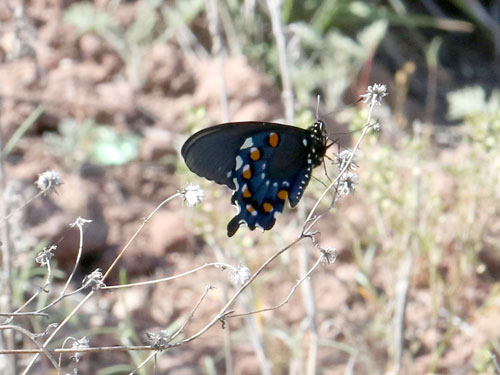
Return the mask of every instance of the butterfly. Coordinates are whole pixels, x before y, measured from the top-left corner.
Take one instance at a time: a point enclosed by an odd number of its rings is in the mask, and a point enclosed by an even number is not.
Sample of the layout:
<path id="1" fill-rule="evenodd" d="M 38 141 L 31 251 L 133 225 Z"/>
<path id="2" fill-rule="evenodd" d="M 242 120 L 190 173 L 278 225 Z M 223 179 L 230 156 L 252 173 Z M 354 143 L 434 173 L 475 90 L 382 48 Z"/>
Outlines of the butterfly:
<path id="1" fill-rule="evenodd" d="M 310 180 L 312 169 L 320 165 L 326 152 L 328 139 L 324 121 L 317 120 L 313 125 L 306 129 L 281 124 L 264 122 L 237 122 L 221 124 L 201 130 L 190 137 L 183 145 L 181 153 L 189 169 L 198 175 L 230 188 L 234 191 L 231 200 L 232 204 L 237 206 L 238 212 L 227 224 L 227 236 L 232 237 L 244 222 L 253 231 L 257 226 L 263 230 L 270 230 L 274 225 L 277 217 L 283 210 L 286 199 L 293 208 L 298 204 Z"/>

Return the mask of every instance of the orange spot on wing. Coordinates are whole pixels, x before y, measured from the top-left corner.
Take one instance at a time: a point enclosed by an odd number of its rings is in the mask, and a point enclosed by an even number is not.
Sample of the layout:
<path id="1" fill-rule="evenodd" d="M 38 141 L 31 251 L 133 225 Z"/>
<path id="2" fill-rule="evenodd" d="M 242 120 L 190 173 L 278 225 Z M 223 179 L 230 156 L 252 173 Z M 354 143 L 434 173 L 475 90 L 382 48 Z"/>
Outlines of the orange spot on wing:
<path id="1" fill-rule="evenodd" d="M 251 159 L 255 161 L 259 160 L 261 156 L 260 150 L 258 148 L 254 148 L 251 150 L 250 157 Z"/>
<path id="2" fill-rule="evenodd" d="M 251 205 L 250 204 L 246 206 L 248 212 L 252 213 L 251 214 L 255 212 L 255 208 Z"/>
<path id="3" fill-rule="evenodd" d="M 279 135 L 276 133 L 271 133 L 268 140 L 271 147 L 277 147 L 279 142 Z"/>
<path id="4" fill-rule="evenodd" d="M 263 207 L 264 211 L 268 213 L 272 211 L 273 209 L 273 205 L 269 203 L 265 202 L 263 205 Z"/>
<path id="5" fill-rule="evenodd" d="M 246 165 L 244 168 L 242 175 L 243 177 L 244 178 L 248 180 L 252 178 L 252 175 L 251 170 L 249 165 Z"/>
<path id="6" fill-rule="evenodd" d="M 252 195 L 246 184 L 245 184 L 242 189 L 242 194 L 243 198 L 250 198 Z"/>
<path id="7" fill-rule="evenodd" d="M 277 195 L 279 199 L 284 200 L 286 200 L 288 197 L 288 191 L 284 190 L 280 190 Z"/>

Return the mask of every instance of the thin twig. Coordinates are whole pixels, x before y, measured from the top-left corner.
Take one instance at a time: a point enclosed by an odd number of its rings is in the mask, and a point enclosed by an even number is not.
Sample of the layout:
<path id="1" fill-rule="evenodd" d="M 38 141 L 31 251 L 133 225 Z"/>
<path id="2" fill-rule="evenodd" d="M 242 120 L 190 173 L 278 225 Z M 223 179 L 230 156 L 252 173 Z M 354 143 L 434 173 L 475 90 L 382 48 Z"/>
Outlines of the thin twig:
<path id="1" fill-rule="evenodd" d="M 492 359 L 496 374 L 499 375 L 500 375 L 500 366 L 497 359 L 497 356 L 490 351 L 489 354 L 491 358 Z"/>
<path id="2" fill-rule="evenodd" d="M 198 309 L 202 302 L 206 297 L 208 293 L 210 290 L 214 290 L 214 287 L 207 285 L 204 292 L 197 303 L 193 308 L 191 312 L 181 327 L 172 335 L 171 340 L 175 339 L 178 335 L 184 331 L 184 329 L 192 318 L 193 318 L 195 313 Z"/>
<path id="3" fill-rule="evenodd" d="M 37 340 L 35 339 L 36 335 L 29 331 L 21 327 L 14 325 L 4 325 L 0 327 L 0 330 L 13 330 L 17 331 L 21 333 L 29 339 L 37 346 L 40 353 L 44 353 L 55 368 L 59 371 L 59 367 L 55 359 L 46 348 L 39 344 Z M 15 354 L 20 353 L 16 350 L 6 350 L 3 352 L 15 352 L 13 353 L 5 353 L 6 354 Z M 0 354 L 5 354 L 1 353 Z"/>
<path id="4" fill-rule="evenodd" d="M 110 273 L 119 260 L 130 246 L 133 241 L 155 213 L 165 204 L 174 198 L 182 196 L 181 193 L 177 193 L 161 202 L 150 214 L 143 222 L 139 228 L 134 234 L 121 251 L 112 263 L 108 268 L 101 281 L 103 282 Z M 43 348 L 47 346 L 59 331 L 80 309 L 94 294 L 97 290 L 92 290 L 83 299 L 68 315 L 57 327 L 54 331 L 44 343 Z M 26 375 L 36 361 L 39 357 L 39 354 L 36 354 L 31 360 L 23 371 L 23 375 Z"/>
<path id="5" fill-rule="evenodd" d="M 264 312 L 269 311 L 276 310 L 280 308 L 284 305 L 288 303 L 290 299 L 297 289 L 305 280 L 309 278 L 314 271 L 321 263 L 325 258 L 325 256 L 322 252 L 321 255 L 315 263 L 307 273 L 301 279 L 297 280 L 295 284 L 292 288 L 287 296 L 282 302 L 275 306 L 271 307 L 248 312 L 235 314 L 236 313 L 230 313 L 225 315 L 225 318 L 231 318 L 245 316 Z"/>
<path id="6" fill-rule="evenodd" d="M 288 66 L 288 62 L 286 50 L 286 42 L 281 19 L 281 10 L 279 0 L 267 0 L 267 2 L 272 24 L 272 28 L 278 51 L 280 67 L 280 74 L 283 88 L 282 93 L 282 98 L 285 108 L 286 121 L 290 124 L 294 124 L 294 106 L 293 87 Z"/>
<path id="7" fill-rule="evenodd" d="M 81 257 L 83 250 L 83 225 L 75 225 L 78 227 L 79 231 L 79 246 L 76 259 L 72 271 L 69 276 L 60 294 L 60 296 L 64 296 L 64 295 L 70 284 L 78 266 L 80 262 Z"/>
<path id="8" fill-rule="evenodd" d="M 117 346 L 103 347 L 77 348 L 58 348 L 49 350 L 44 348 L 36 349 L 22 349 L 4 350 L 0 350 L 0 355 L 19 354 L 38 354 L 45 353 L 46 351 L 57 354 L 62 353 L 68 354 L 81 353 L 88 353 L 111 352 L 117 352 L 140 351 L 151 351 L 151 345 L 143 345 L 141 346 Z"/>
<path id="9" fill-rule="evenodd" d="M 153 351 L 150 355 L 137 366 L 133 371 L 129 373 L 129 375 L 133 375 L 134 374 L 145 366 L 151 359 L 156 357 L 158 353 L 157 351 Z M 151 347 L 148 348 L 151 349 Z"/>
<path id="10" fill-rule="evenodd" d="M 392 369 L 395 374 L 400 372 L 403 355 L 404 341 L 404 332 L 407 304 L 414 259 L 420 252 L 420 241 L 419 236 L 408 233 L 406 242 L 410 242 L 410 249 L 404 244 L 401 249 L 404 255 L 403 259 L 401 262 L 399 276 L 395 288 L 395 310 L 393 323 L 394 325 L 393 351 L 393 360 Z M 418 147 L 415 155 L 414 182 L 414 198 L 415 202 L 413 216 L 413 228 L 412 232 L 420 233 L 422 205 L 422 176 L 420 171 L 421 155 Z M 414 128 L 414 142 L 418 144 L 421 142 L 422 130 L 420 126 Z"/>
<path id="11" fill-rule="evenodd" d="M 316 310 L 316 304 L 311 277 L 305 277 L 302 285 L 301 292 L 304 306 L 305 306 L 307 317 L 309 324 L 309 330 L 308 351 L 305 372 L 305 374 L 310 375 L 316 374 L 317 368 L 318 339 L 319 337 L 318 332 Z M 317 263 L 308 272 L 309 262 L 309 253 L 304 246 L 302 246 L 299 253 L 299 262 L 300 274 L 310 275 L 314 269 L 321 262 L 325 255 L 322 253 Z"/>
<path id="12" fill-rule="evenodd" d="M 48 189 L 44 191 L 39 191 L 36 195 L 29 199 L 20 206 L 10 211 L 7 215 L 3 216 L 2 215 L 2 219 L 0 219 L 0 223 L 2 223 L 8 220 L 15 214 L 18 212 L 22 211 L 24 208 L 37 199 L 41 196 L 45 194 L 49 189 Z"/>
<path id="13" fill-rule="evenodd" d="M 229 122 L 228 98 L 227 94 L 225 68 L 225 52 L 222 40 L 221 29 L 220 10 L 219 6 L 220 4 L 219 0 L 210 0 L 206 2 L 207 12 L 207 17 L 209 25 L 209 30 L 212 41 L 212 56 L 217 61 L 219 72 L 219 99 L 221 111 L 221 122 L 225 123 Z M 226 375 L 232 375 L 233 369 L 231 350 L 231 331 L 228 326 L 224 333 L 224 356 Z M 227 259 L 225 251 L 217 251 L 220 247 L 214 247 L 216 254 L 223 260 Z M 228 285 L 224 282 L 223 289 L 223 294 L 225 300 L 228 296 Z"/>
<path id="14" fill-rule="evenodd" d="M 171 200 L 182 195 L 180 194 L 181 193 L 177 193 L 161 202 L 151 213 L 143 222 L 134 234 L 129 240 L 112 263 L 108 268 L 103 277 L 102 281 L 106 281 L 105 280 L 128 248 L 152 217 L 162 206 Z"/>
<path id="15" fill-rule="evenodd" d="M 261 375 L 271 375 L 272 371 L 271 362 L 266 354 L 262 337 L 262 335 L 259 331 L 256 317 L 252 315 L 244 316 L 245 323 L 247 330 L 248 338 L 252 345 Z"/>
<path id="16" fill-rule="evenodd" d="M 1 241 L 0 245 L 2 256 L 2 271 L 3 276 L 1 281 L 4 297 L 1 309 L 5 311 L 12 311 L 12 297 L 13 293 L 12 276 L 12 251 L 10 241 L 10 228 L 8 223 L 4 221 L 1 223 Z M 8 215 L 7 205 L 5 192 L 7 179 L 4 162 L 4 158 L 0 156 L 0 185 L 1 189 L 0 196 L 0 216 L 4 217 Z M 8 333 L 6 334 L 2 331 L 0 339 L 7 348 L 14 348 L 14 337 Z M 12 375 L 17 371 L 15 358 L 10 358 L 8 361 L 8 372 Z M 0 127 L 0 150 L 3 150 L 3 139 L 2 130 Z M 0 115 L 1 115 L 3 104 L 3 99 L 0 97 Z"/>
<path id="17" fill-rule="evenodd" d="M 312 228 L 314 226 L 321 216 L 319 215 L 313 218 L 314 215 L 320 203 L 333 187 L 339 183 L 340 179 L 344 174 L 350 167 L 355 154 L 359 148 L 361 143 L 368 131 L 374 124 L 370 124 L 372 113 L 375 103 L 371 103 L 369 108 L 368 119 L 366 124 L 363 129 L 362 133 L 359 138 L 352 151 L 343 168 L 338 175 L 323 192 L 321 196 L 320 196 L 311 210 L 308 215 L 303 228 L 301 236 L 307 236 Z"/>
<path id="18" fill-rule="evenodd" d="M 222 319 L 224 319 L 229 309 L 242 292 L 247 288 L 264 269 L 277 258 L 282 254 L 298 243 L 304 239 L 301 237 L 296 239 L 289 244 L 278 251 L 264 262 L 254 274 L 250 277 L 248 281 L 244 283 L 221 309 L 219 312 L 207 325 L 191 336 L 181 341 L 171 345 L 173 347 L 179 346 L 186 343 L 190 342 L 201 336 L 205 333 L 218 322 Z"/>
<path id="19" fill-rule="evenodd" d="M 224 353 L 225 371 L 225 375 L 233 375 L 233 363 L 231 333 L 231 326 L 227 325 L 224 330 Z M 216 259 L 224 260 L 231 256 L 230 255 L 229 248 L 222 248 L 214 237 L 208 235 L 207 239 L 207 245 L 212 249 Z M 226 301 L 229 299 L 230 293 L 233 289 L 228 280 L 222 284 L 222 292 L 223 300 Z M 233 274 L 235 274 L 239 271 L 232 266 Z"/>
<path id="20" fill-rule="evenodd" d="M 23 304 L 13 313 L 18 313 L 31 303 L 32 301 L 36 299 L 41 292 L 48 292 L 48 286 L 51 285 L 52 279 L 52 269 L 50 261 L 46 262 L 47 268 L 47 273 L 46 280 L 43 286 L 39 287 L 37 291 Z"/>
<path id="21" fill-rule="evenodd" d="M 87 288 L 86 286 L 83 286 L 73 291 L 59 296 L 53 301 L 47 305 L 32 313 L 33 314 L 38 314 L 43 312 L 55 305 L 63 299 L 68 297 L 79 293 L 83 290 Z"/>
<path id="22" fill-rule="evenodd" d="M 132 287 L 137 286 L 141 286 L 154 284 L 166 281 L 169 281 L 186 276 L 208 267 L 215 267 L 221 269 L 229 268 L 236 272 L 236 268 L 229 264 L 224 263 L 220 262 L 214 262 L 212 263 L 208 263 L 191 270 L 187 271 L 183 273 L 172 276 L 154 280 L 149 280 L 147 281 L 120 285 L 106 286 L 99 289 L 103 290 L 116 289 Z"/>
<path id="23" fill-rule="evenodd" d="M 193 318 L 195 313 L 207 295 L 209 291 L 215 289 L 210 285 L 206 287 L 204 292 L 197 303 L 193 308 L 191 312 L 188 316 L 183 324 L 170 338 L 171 341 L 176 338 L 179 334 L 183 332 L 184 329 L 192 318 Z M 143 367 L 153 358 L 155 358 L 159 351 L 155 351 L 152 353 L 131 372 L 130 371 L 129 375 L 133 375 Z"/>
<path id="24" fill-rule="evenodd" d="M 12 317 L 19 316 L 42 316 L 47 317 L 50 315 L 46 313 L 34 312 L 14 312 L 12 313 L 0 313 L 0 316 Z M 1 327 L 7 323 L 2 323 L 0 326 Z"/>
<path id="25" fill-rule="evenodd" d="M 45 349 L 59 331 L 80 309 L 93 295 L 96 291 L 90 291 L 84 298 L 66 317 L 56 328 L 52 334 L 47 338 L 42 346 Z M 24 370 L 22 375 L 27 375 L 28 372 L 39 357 L 39 354 L 36 354 L 30 361 Z"/>
<path id="26" fill-rule="evenodd" d="M 228 101 L 227 96 L 226 83 L 224 67 L 225 62 L 223 49 L 222 38 L 220 33 L 219 20 L 219 12 L 218 10 L 219 0 L 210 0 L 206 2 L 207 8 L 207 12 L 209 24 L 209 30 L 212 41 L 212 56 L 217 59 L 219 71 L 219 81 L 220 85 L 219 94 L 219 100 L 221 108 L 221 118 L 224 123 L 229 121 Z"/>

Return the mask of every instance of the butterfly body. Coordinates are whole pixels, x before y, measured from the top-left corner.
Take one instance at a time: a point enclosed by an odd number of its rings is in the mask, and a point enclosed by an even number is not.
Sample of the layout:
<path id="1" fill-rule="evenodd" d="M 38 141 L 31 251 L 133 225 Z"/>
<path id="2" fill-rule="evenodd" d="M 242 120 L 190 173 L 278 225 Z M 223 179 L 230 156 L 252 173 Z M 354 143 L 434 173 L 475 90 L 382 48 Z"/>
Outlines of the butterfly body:
<path id="1" fill-rule="evenodd" d="M 306 129 L 281 124 L 256 122 L 227 123 L 208 128 L 196 133 L 185 142 L 181 152 L 190 170 L 201 176 L 227 186 L 233 190 L 232 203 L 238 207 L 238 213 L 228 224 L 228 236 L 232 236 L 243 222 L 252 230 L 258 227 L 266 231 L 272 228 L 278 215 L 283 211 L 285 201 L 289 200 L 292 207 L 297 205 L 310 179 L 312 169 L 321 164 L 326 150 L 326 138 L 325 126 L 322 121 L 316 121 L 314 125 Z"/>

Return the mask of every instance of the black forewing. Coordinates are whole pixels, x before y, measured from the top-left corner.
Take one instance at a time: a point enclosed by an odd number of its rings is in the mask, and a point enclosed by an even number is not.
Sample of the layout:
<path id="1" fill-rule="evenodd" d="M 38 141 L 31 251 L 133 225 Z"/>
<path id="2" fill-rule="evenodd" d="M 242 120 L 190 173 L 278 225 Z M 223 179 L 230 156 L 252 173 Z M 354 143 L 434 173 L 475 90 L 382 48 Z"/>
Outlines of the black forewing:
<path id="1" fill-rule="evenodd" d="M 245 139 L 263 131 L 278 131 L 285 142 L 278 148 L 273 160 L 271 169 L 281 177 L 284 177 L 298 166 L 297 163 L 301 164 L 305 157 L 299 155 L 296 151 L 299 144 L 307 133 L 304 129 L 281 124 L 257 122 L 233 122 L 214 126 L 195 133 L 183 145 L 181 153 L 190 170 L 201 176 L 227 186 L 233 190 L 236 188 L 232 179 L 228 175 L 235 167 L 235 159 Z M 287 164 L 293 167 L 291 169 L 287 168 Z"/>

